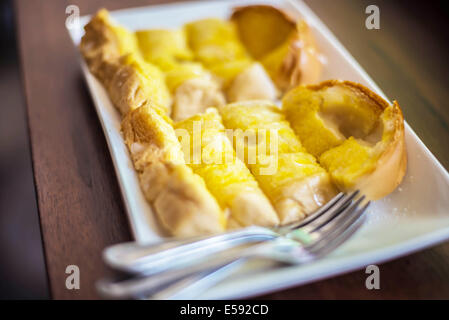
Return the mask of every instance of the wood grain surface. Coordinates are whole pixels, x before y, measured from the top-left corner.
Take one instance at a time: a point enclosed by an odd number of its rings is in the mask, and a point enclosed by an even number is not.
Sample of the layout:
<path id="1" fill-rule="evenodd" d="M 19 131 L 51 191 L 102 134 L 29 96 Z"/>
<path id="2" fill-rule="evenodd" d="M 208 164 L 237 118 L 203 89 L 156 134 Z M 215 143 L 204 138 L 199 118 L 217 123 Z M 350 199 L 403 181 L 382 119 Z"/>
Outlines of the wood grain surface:
<path id="1" fill-rule="evenodd" d="M 46 262 L 52 297 L 58 299 L 96 299 L 95 281 L 108 272 L 101 260 L 102 249 L 110 244 L 130 240 L 131 236 L 116 178 L 103 133 L 79 67 L 79 56 L 72 44 L 64 25 L 66 17 L 65 8 L 72 3 L 78 5 L 82 15 L 93 13 L 102 6 L 112 10 L 125 7 L 139 6 L 166 1 L 107 0 L 16 0 L 15 4 L 23 81 L 27 107 L 34 173 Z M 390 98 L 400 101 L 406 119 L 444 166 L 449 168 L 449 95 L 447 85 L 448 56 L 447 6 L 436 0 L 432 5 L 421 1 L 418 9 L 408 1 L 375 1 L 381 11 L 381 30 L 368 30 L 364 27 L 366 6 L 371 2 L 355 0 L 305 0 L 322 19 Z M 259 297 L 264 299 L 355 298 L 449 298 L 449 243 L 381 265 L 381 290 L 368 291 L 364 285 L 366 277 L 364 270 Z M 73 264 L 79 266 L 81 275 L 81 290 L 67 290 L 65 286 L 65 268 Z"/>

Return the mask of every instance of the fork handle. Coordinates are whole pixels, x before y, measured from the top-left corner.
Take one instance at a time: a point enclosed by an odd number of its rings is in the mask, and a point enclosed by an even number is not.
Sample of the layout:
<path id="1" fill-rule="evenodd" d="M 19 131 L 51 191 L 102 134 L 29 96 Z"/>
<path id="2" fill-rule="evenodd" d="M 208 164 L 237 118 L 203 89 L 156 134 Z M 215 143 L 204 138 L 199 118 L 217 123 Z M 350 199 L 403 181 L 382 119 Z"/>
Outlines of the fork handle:
<path id="1" fill-rule="evenodd" d="M 249 259 L 249 257 L 241 257 L 228 262 L 200 273 L 194 274 L 172 284 L 160 290 L 155 292 L 146 299 L 154 300 L 178 300 L 195 299 L 200 294 L 225 279 L 229 276 Z"/>
<path id="2" fill-rule="evenodd" d="M 215 274 L 221 275 L 220 279 L 228 275 L 238 265 L 237 260 L 242 262 L 254 255 L 248 251 L 243 251 L 226 255 L 222 257 L 211 260 L 199 261 L 194 265 L 189 268 L 178 269 L 174 270 L 168 270 L 157 275 L 138 277 L 118 281 L 107 279 L 102 280 L 97 283 L 97 289 L 102 296 L 115 299 L 144 298 L 158 299 L 164 297 L 174 299 L 183 292 L 184 294 L 193 289 L 204 289 L 216 283 Z M 235 267 L 229 267 L 227 272 L 220 272 L 222 268 L 226 268 L 227 265 Z M 202 280 L 205 276 L 208 281 Z M 178 289 L 181 292 L 177 294 Z M 207 277 L 209 275 L 214 277 Z"/>
<path id="3" fill-rule="evenodd" d="M 108 298 L 119 299 L 138 298 L 161 299 L 178 299 L 192 297 L 217 283 L 229 275 L 238 266 L 249 259 L 256 258 L 273 261 L 278 263 L 297 264 L 299 260 L 292 256 L 293 251 L 299 250 L 303 247 L 296 242 L 285 238 L 280 237 L 274 240 L 242 247 L 230 249 L 201 259 L 197 259 L 191 264 L 182 268 L 174 269 L 170 268 L 155 275 L 142 275 L 122 280 L 106 279 L 102 280 L 97 283 L 97 288 L 100 294 Z M 305 253 L 301 251 L 301 256 Z"/>
<path id="4" fill-rule="evenodd" d="M 148 275 L 164 271 L 170 268 L 185 267 L 187 261 L 193 261 L 205 256 L 216 253 L 222 250 L 235 247 L 243 244 L 270 240 L 275 238 L 279 235 L 270 229 L 255 226 L 212 236 L 191 238 L 186 240 L 174 240 L 158 244 L 151 244 L 125 243 L 111 246 L 105 249 L 103 253 L 103 257 L 106 264 L 121 271 L 137 274 L 144 274 Z"/>

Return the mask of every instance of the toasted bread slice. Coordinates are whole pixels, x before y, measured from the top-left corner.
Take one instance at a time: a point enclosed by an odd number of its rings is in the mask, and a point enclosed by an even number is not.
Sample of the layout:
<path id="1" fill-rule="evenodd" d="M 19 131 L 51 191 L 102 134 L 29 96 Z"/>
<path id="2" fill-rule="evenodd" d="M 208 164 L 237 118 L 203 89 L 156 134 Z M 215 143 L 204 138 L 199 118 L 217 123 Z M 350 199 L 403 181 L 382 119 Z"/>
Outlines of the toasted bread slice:
<path id="1" fill-rule="evenodd" d="M 208 107 L 218 107 L 225 104 L 225 98 L 216 82 L 206 75 L 202 77 L 197 77 L 186 80 L 175 89 L 174 96 L 172 118 L 176 121 L 180 121 L 188 118 L 196 114 L 204 112 Z"/>
<path id="2" fill-rule="evenodd" d="M 188 36 L 188 41 L 194 53 L 196 59 L 202 63 L 217 77 L 230 102 L 254 99 L 275 99 L 278 93 L 274 85 L 266 72 L 259 64 L 254 62 L 239 39 L 235 26 L 233 22 L 217 19 L 204 19 L 189 23 L 184 27 Z"/>
<path id="3" fill-rule="evenodd" d="M 181 147 L 174 130 L 171 124 L 171 120 L 165 115 L 160 112 L 158 108 L 155 108 L 150 105 L 145 105 L 130 112 L 122 121 L 122 131 L 125 142 L 130 152 L 136 170 L 140 172 L 149 163 L 161 161 L 170 162 L 176 164 L 184 164 L 184 156 Z"/>
<path id="4" fill-rule="evenodd" d="M 284 43 L 296 30 L 296 21 L 284 12 L 272 6 L 266 5 L 250 5 L 235 8 L 230 19 L 236 23 L 239 36 L 249 53 L 256 59 L 260 59 L 267 54 Z"/>
<path id="5" fill-rule="evenodd" d="M 199 62 L 184 62 L 173 64 L 171 69 L 166 71 L 166 83 L 172 94 L 173 100 L 171 117 L 176 121 L 180 121 L 188 118 L 198 113 L 204 112 L 209 107 L 216 107 L 225 104 L 225 98 L 218 83 L 215 80 L 211 73 L 204 68 Z"/>
<path id="6" fill-rule="evenodd" d="M 205 113 L 197 115 L 176 124 L 175 127 L 178 131 L 179 136 L 182 136 L 183 148 L 186 161 L 193 170 L 204 179 L 209 190 L 216 198 L 222 209 L 228 211 L 233 224 L 237 224 L 241 226 L 257 225 L 270 226 L 278 224 L 278 218 L 270 203 L 259 187 L 256 181 L 244 163 L 236 157 L 231 143 L 226 136 L 220 116 L 215 108 L 209 108 Z"/>
<path id="7" fill-rule="evenodd" d="M 275 7 L 267 5 L 250 5 L 236 8 L 231 16 L 231 20 L 236 24 L 239 36 L 243 44 L 253 58 L 258 59 L 262 63 L 277 86 L 280 91 L 284 92 L 299 84 L 316 82 L 319 78 L 322 64 L 319 53 L 316 46 L 315 41 L 310 29 L 305 21 L 297 21 L 281 10 Z"/>
<path id="8" fill-rule="evenodd" d="M 335 184 L 342 190 L 346 191 L 358 189 L 370 199 L 378 199 L 385 196 L 394 190 L 402 180 L 405 173 L 407 160 L 405 147 L 403 118 L 401 110 L 397 102 L 390 104 L 382 98 L 364 86 L 348 81 L 331 80 L 323 82 L 317 85 L 301 86 L 289 92 L 283 99 L 283 107 L 290 122 L 307 150 L 318 157 L 320 162 L 329 172 Z"/>
<path id="9" fill-rule="evenodd" d="M 169 115 L 171 100 L 166 84 L 163 73 L 155 66 L 144 61 L 140 56 L 136 37 L 133 33 L 113 22 L 107 10 L 101 9 L 85 27 L 85 34 L 81 40 L 80 49 L 91 71 L 105 86 L 113 103 L 124 116 L 130 111 L 146 104 L 151 101 L 164 109 Z"/>
<path id="10" fill-rule="evenodd" d="M 237 152 L 247 165 L 265 193 L 270 199 L 278 214 L 282 224 L 300 220 L 324 204 L 336 194 L 336 190 L 331 182 L 328 174 L 317 162 L 313 156 L 306 153 L 297 137 L 279 108 L 270 101 L 250 101 L 246 102 L 229 104 L 219 109 L 225 126 L 234 130 Z"/>
<path id="11" fill-rule="evenodd" d="M 117 60 L 121 56 L 128 53 L 137 52 L 137 41 L 133 33 L 115 23 L 111 18 L 107 9 L 100 9 L 97 13 L 85 27 L 85 35 L 81 38 L 80 50 L 92 73 L 98 77 L 103 82 L 106 77 L 103 72 L 104 67 L 102 67 L 103 63 Z"/>
<path id="12" fill-rule="evenodd" d="M 145 196 L 152 205 L 162 225 L 174 236 L 183 237 L 195 236 L 212 233 L 216 233 L 224 231 L 226 226 L 226 217 L 215 199 L 208 190 L 202 178 L 193 172 L 189 167 L 184 164 L 176 164 L 161 161 L 163 162 L 155 162 L 147 165 L 139 176 L 140 183 Z"/>
<path id="13" fill-rule="evenodd" d="M 184 29 L 151 29 L 149 30 L 139 30 L 135 33 L 143 58 L 149 62 L 154 64 L 161 68 L 161 70 L 166 71 L 172 69 L 173 65 L 181 61 L 188 61 L 193 59 L 193 52 L 188 48 L 187 41 Z"/>
<path id="14" fill-rule="evenodd" d="M 242 71 L 234 78 L 229 86 L 226 90 L 228 102 L 233 102 L 253 100 L 270 100 L 272 101 L 276 99 L 278 95 L 278 90 L 261 64 L 257 62 L 255 62 Z"/>
<path id="15" fill-rule="evenodd" d="M 140 183 L 145 196 L 152 205 L 163 226 L 175 236 L 189 236 L 224 231 L 226 220 L 225 215 L 214 198 L 208 190 L 202 178 L 194 173 L 184 162 L 184 156 L 169 118 L 150 106 L 146 105 L 130 112 L 122 122 L 122 130 L 125 142 L 129 150 L 139 177 Z"/>
<path id="16" fill-rule="evenodd" d="M 155 66 L 146 62 L 137 54 L 132 53 L 119 58 L 117 62 L 108 63 L 109 68 L 116 69 L 112 76 L 106 84 L 110 98 L 114 104 L 124 117 L 130 111 L 150 103 L 164 111 L 166 114 L 170 114 L 171 104 L 171 97 L 165 82 L 164 74 Z"/>
<path id="17" fill-rule="evenodd" d="M 233 102 L 251 100 L 259 100 L 263 99 L 274 100 L 278 97 L 279 93 L 276 87 L 265 69 L 260 63 L 248 58 L 232 61 L 211 66 L 209 69 L 217 80 L 226 94 L 227 102 Z"/>
<path id="18" fill-rule="evenodd" d="M 208 68 L 224 63 L 242 59 L 248 58 L 247 52 L 242 44 L 239 40 L 234 23 L 227 21 L 213 18 L 194 21 L 184 26 L 186 32 L 188 43 L 193 52 L 196 59 L 204 64 Z"/>
<path id="19" fill-rule="evenodd" d="M 211 72 L 217 79 L 223 89 L 225 90 L 229 88 L 235 78 L 244 71 L 251 66 L 255 62 L 249 58 L 242 58 L 244 59 L 239 59 L 231 61 L 210 66 L 209 69 Z"/>
<path id="20" fill-rule="evenodd" d="M 149 62 L 156 64 L 159 68 L 165 72 L 167 86 L 172 94 L 172 111 L 171 116 L 176 122 L 187 118 L 197 113 L 205 111 L 208 107 L 218 106 L 225 103 L 224 95 L 221 93 L 219 85 L 208 71 L 199 63 L 190 62 L 193 58 L 193 53 L 188 47 L 184 28 L 172 30 L 162 29 L 136 31 L 136 34 L 142 56 Z"/>
<path id="21" fill-rule="evenodd" d="M 250 165 L 251 169 L 259 184 L 264 191 L 269 197 L 275 208 L 282 224 L 298 221 L 303 219 L 325 204 L 337 194 L 337 190 L 332 182 L 328 173 L 323 169 L 312 155 L 304 152 L 297 152 L 295 153 L 281 153 L 277 156 L 265 157 L 259 156 L 256 164 Z"/>

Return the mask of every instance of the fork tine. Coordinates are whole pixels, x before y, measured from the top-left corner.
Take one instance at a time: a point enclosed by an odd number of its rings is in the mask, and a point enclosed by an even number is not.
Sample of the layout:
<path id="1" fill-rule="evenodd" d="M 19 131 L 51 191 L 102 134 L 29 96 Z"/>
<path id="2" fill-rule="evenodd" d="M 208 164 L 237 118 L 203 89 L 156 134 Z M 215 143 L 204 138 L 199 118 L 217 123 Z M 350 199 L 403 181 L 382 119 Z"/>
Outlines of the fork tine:
<path id="1" fill-rule="evenodd" d="M 307 225 L 315 220 L 325 213 L 336 203 L 343 197 L 345 196 L 345 193 L 341 192 L 338 194 L 328 202 L 324 205 L 319 208 L 304 219 L 302 221 L 296 222 L 291 223 L 286 225 L 279 229 L 288 230 L 292 230 L 303 227 L 303 226 Z"/>
<path id="2" fill-rule="evenodd" d="M 365 196 L 360 197 L 360 198 L 353 202 L 343 210 L 340 213 L 340 214 L 330 221 L 314 231 L 319 234 L 325 234 L 331 232 L 338 232 L 338 230 L 343 231 L 347 226 L 353 222 L 356 218 L 353 217 L 357 215 L 357 210 L 362 204 L 365 200 Z"/>
<path id="3" fill-rule="evenodd" d="M 360 208 L 357 207 L 347 208 L 355 213 L 347 220 L 343 223 L 338 225 L 338 227 L 327 233 L 319 240 L 311 245 L 306 247 L 308 251 L 320 253 L 323 252 L 330 252 L 346 240 L 345 234 L 348 233 L 352 234 L 350 230 L 354 228 L 358 229 L 358 227 L 362 225 L 365 219 L 365 215 L 367 207 L 369 206 L 370 202 L 367 202 L 364 206 Z"/>
<path id="4" fill-rule="evenodd" d="M 330 242 L 323 246 L 312 251 L 311 254 L 315 256 L 315 258 L 319 258 L 324 256 L 328 254 L 336 249 L 344 243 L 357 232 L 364 223 L 366 219 L 366 215 L 362 214 L 355 223 L 354 223 L 345 231 Z M 363 211 L 362 212 L 366 210 L 367 204 L 365 207 L 359 210 Z"/>
<path id="5" fill-rule="evenodd" d="M 332 239 L 342 233 L 358 219 L 363 213 L 366 208 L 364 206 L 363 210 L 359 210 L 359 204 L 363 201 L 364 197 L 351 204 L 351 206 L 347 207 L 341 215 L 336 219 L 331 222 L 325 230 L 319 230 L 312 235 L 312 239 L 315 241 L 311 241 L 306 247 L 310 249 L 314 247 L 317 247 L 324 243 L 328 242 L 328 239 Z"/>
<path id="6" fill-rule="evenodd" d="M 359 189 L 349 194 L 346 194 L 337 201 L 327 210 L 319 217 L 313 221 L 309 224 L 303 227 L 303 231 L 311 233 L 319 229 L 324 226 L 335 218 L 342 213 L 355 197 L 359 194 Z"/>

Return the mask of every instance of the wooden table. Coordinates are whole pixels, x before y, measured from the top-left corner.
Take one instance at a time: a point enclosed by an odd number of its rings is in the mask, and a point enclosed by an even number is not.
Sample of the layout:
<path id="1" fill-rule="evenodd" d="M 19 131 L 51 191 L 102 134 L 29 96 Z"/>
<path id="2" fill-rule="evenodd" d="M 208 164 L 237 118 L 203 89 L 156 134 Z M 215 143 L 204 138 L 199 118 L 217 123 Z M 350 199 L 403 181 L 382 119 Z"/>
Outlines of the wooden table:
<path id="1" fill-rule="evenodd" d="M 35 180 L 46 261 L 52 297 L 58 299 L 88 299 L 97 298 L 93 283 L 107 272 L 101 260 L 102 249 L 106 246 L 131 239 L 130 231 L 106 142 L 80 71 L 78 55 L 65 29 L 65 8 L 70 4 L 78 4 L 82 15 L 92 13 L 102 6 L 112 10 L 124 7 L 141 6 L 158 1 L 54 0 L 16 0 L 16 12 L 24 88 L 26 99 Z M 390 97 L 400 101 L 407 120 L 445 167 L 449 169 L 449 98 L 447 81 L 449 33 L 445 27 L 448 11 L 444 4 L 420 4 L 419 8 L 405 1 L 375 1 L 381 11 L 381 29 L 372 31 L 364 29 L 365 9 L 371 1 L 347 0 L 307 0 L 310 7 L 317 13 L 385 92 Z M 381 265 L 381 290 L 368 291 L 364 284 L 366 276 L 363 270 L 330 279 L 264 296 L 269 299 L 344 298 L 449 298 L 449 242 L 430 249 Z M 81 273 L 81 290 L 67 290 L 65 286 L 65 267 L 72 264 L 78 265 Z"/>

